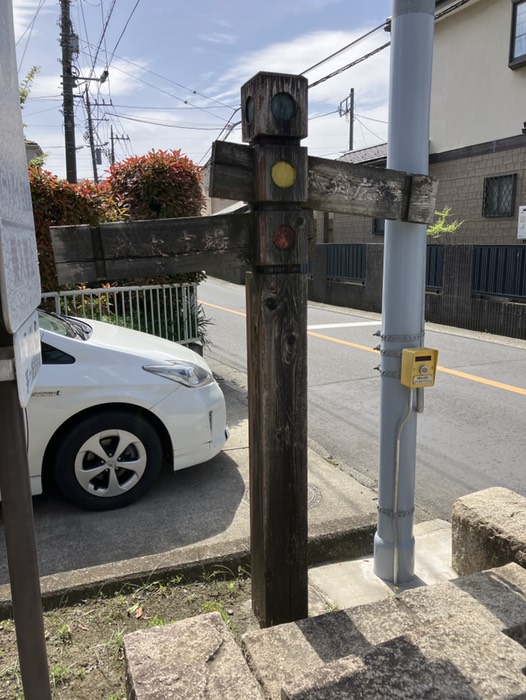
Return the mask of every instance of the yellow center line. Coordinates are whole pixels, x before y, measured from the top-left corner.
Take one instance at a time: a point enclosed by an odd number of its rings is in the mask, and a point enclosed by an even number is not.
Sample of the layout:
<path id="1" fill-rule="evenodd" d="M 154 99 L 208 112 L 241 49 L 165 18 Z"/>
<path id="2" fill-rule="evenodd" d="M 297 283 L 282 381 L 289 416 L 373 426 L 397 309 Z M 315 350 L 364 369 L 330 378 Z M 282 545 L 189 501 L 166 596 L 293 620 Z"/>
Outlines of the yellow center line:
<path id="1" fill-rule="evenodd" d="M 333 337 L 309 331 L 308 330 L 307 335 L 320 339 L 325 340 L 339 344 L 374 353 L 378 353 L 378 351 L 370 347 L 335 338 Z"/>
<path id="2" fill-rule="evenodd" d="M 489 386 L 526 396 L 526 389 L 484 378 L 457 370 L 446 368 L 441 366 L 437 366 L 437 370 L 447 374 L 470 380 L 471 381 Z"/>
<path id="3" fill-rule="evenodd" d="M 246 313 L 234 310 L 221 306 L 209 302 L 199 301 L 202 305 L 217 309 L 223 311 L 244 317 L 246 317 Z"/>
<path id="4" fill-rule="evenodd" d="M 481 377 L 468 373 L 448 368 L 438 365 L 437 370 L 444 373 L 495 388 L 526 396 L 526 389 Z M 310 331 L 306 335 L 334 343 L 373 353 L 378 353 L 378 351 L 370 347 Z M 207 302 L 199 302 L 205 305 L 223 311 L 245 317 L 247 316 L 244 312 L 237 311 Z"/>

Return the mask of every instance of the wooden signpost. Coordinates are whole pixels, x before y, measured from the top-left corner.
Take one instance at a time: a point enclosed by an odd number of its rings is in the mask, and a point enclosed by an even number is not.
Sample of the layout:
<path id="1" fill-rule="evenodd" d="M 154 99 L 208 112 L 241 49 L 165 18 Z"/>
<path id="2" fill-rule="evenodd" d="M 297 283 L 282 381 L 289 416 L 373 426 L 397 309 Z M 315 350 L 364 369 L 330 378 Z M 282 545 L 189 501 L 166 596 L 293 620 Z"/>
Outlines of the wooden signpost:
<path id="1" fill-rule="evenodd" d="M 247 312 L 252 589 L 254 610 L 262 627 L 304 618 L 308 616 L 307 537 L 307 283 L 303 270 L 306 263 L 313 209 L 422 223 L 433 222 L 437 183 L 433 178 L 309 157 L 299 141 L 307 135 L 307 80 L 301 76 L 259 73 L 242 87 L 243 137 L 249 146 L 215 142 L 211 161 L 210 196 L 250 202 L 252 213 L 90 226 L 52 228 L 52 238 L 60 284 L 142 277 L 209 268 L 220 255 L 244 260 L 251 271 L 247 273 Z"/>
<path id="2" fill-rule="evenodd" d="M 0 3 L 0 119 L 2 126 L 0 134 L 0 423 L 2 427 L 2 449 L 0 453 L 0 487 L 3 522 L 23 693 L 26 700 L 49 700 L 51 696 L 42 607 L 27 453 L 26 419 L 23 409 L 28 403 L 41 363 L 40 337 L 37 310 L 41 300 L 41 288 L 20 106 L 15 47 L 12 2 Z"/>

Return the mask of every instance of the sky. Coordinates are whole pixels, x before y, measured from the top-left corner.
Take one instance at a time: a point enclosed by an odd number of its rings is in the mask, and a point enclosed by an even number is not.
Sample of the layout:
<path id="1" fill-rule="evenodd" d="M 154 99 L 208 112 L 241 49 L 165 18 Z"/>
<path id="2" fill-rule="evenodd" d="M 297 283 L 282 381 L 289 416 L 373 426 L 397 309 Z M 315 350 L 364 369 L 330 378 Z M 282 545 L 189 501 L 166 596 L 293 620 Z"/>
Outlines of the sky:
<path id="1" fill-rule="evenodd" d="M 79 41 L 79 52 L 73 60 L 79 77 L 75 91 L 75 114 L 78 178 L 93 178 L 92 162 L 86 134 L 87 116 L 84 94 L 88 87 L 96 145 L 100 147 L 102 163 L 97 169 L 100 180 L 105 177 L 110 164 L 111 129 L 116 161 L 153 150 L 179 149 L 200 166 L 208 161 L 212 144 L 218 138 L 241 143 L 240 87 L 259 71 L 305 74 L 309 81 L 309 135 L 302 143 L 312 155 L 335 159 L 349 150 L 350 115 L 345 115 L 346 99 L 354 88 L 354 150 L 386 142 L 389 68 L 389 47 L 346 70 L 342 68 L 389 42 L 390 35 L 382 28 L 392 9 L 391 0 L 232 0 L 223 3 L 212 0 L 71 0 L 71 20 Z M 26 138 L 38 143 L 46 155 L 45 168 L 61 177 L 66 177 L 61 87 L 60 0 L 13 0 L 19 83 L 34 65 L 39 68 L 23 110 Z M 103 84 L 86 78 L 99 78 L 106 69 L 109 77 Z M 329 60 L 324 60 L 357 40 L 355 44 Z M 337 75 L 313 84 L 337 71 Z"/>

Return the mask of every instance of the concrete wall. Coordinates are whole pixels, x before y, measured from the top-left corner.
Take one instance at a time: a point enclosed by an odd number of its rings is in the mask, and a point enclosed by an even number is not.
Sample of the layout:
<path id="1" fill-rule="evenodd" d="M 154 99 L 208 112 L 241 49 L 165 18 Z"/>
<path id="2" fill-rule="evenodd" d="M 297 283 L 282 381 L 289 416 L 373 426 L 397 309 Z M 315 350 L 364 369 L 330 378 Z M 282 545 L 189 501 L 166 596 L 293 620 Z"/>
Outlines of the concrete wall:
<path id="1" fill-rule="evenodd" d="M 452 218 L 465 222 L 454 235 L 440 239 L 440 243 L 495 245 L 525 245 L 526 241 L 517 239 L 518 207 L 526 204 L 526 134 L 512 139 L 430 156 L 430 174 L 439 180 L 436 208 L 441 211 L 446 205 L 452 209 Z M 384 238 L 373 234 L 373 219 L 363 217 L 335 214 L 329 221 L 321 215 L 317 215 L 317 242 L 354 243 L 374 243 Z M 515 203 L 513 217 L 483 217 L 484 181 L 487 177 L 516 174 Z"/>
<path id="2" fill-rule="evenodd" d="M 508 67 L 512 8 L 512 0 L 479 0 L 471 2 L 440 20 L 435 25 L 430 135 L 431 143 L 431 154 L 519 135 L 526 117 L 526 68 L 512 70 Z"/>
<path id="3" fill-rule="evenodd" d="M 526 304 L 491 298 L 476 298 L 472 296 L 473 247 L 468 245 L 446 245 L 444 252 L 444 279 L 441 293 L 426 293 L 426 321 L 511 337 L 526 339 Z M 324 245 L 316 245 L 313 277 L 309 284 L 309 299 L 323 303 L 381 313 L 383 262 L 383 244 L 371 244 L 367 247 L 366 268 L 366 280 L 364 284 L 340 282 L 326 279 L 325 271 L 326 249 Z"/>

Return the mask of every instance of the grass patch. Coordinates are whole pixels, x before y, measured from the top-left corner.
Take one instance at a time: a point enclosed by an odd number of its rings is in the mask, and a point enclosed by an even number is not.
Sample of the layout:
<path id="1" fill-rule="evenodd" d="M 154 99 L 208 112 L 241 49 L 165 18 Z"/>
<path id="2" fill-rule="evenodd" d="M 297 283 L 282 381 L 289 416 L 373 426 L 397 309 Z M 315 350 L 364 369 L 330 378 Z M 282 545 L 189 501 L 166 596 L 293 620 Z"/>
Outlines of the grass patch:
<path id="1" fill-rule="evenodd" d="M 241 569 L 235 576 L 227 568 L 204 572 L 200 581 L 187 582 L 179 575 L 166 581 L 148 581 L 141 585 L 125 586 L 113 595 L 96 595 L 69 606 L 65 605 L 44 612 L 44 624 L 52 698 L 64 700 L 122 700 L 126 697 L 123 637 L 130 632 L 168 624 L 206 612 L 218 611 L 238 641 L 245 631 L 259 627 L 250 607 L 251 581 Z M 5 700 L 23 700 L 22 687 L 16 642 L 15 626 L 11 619 L 0 622 L 0 699 Z"/>

